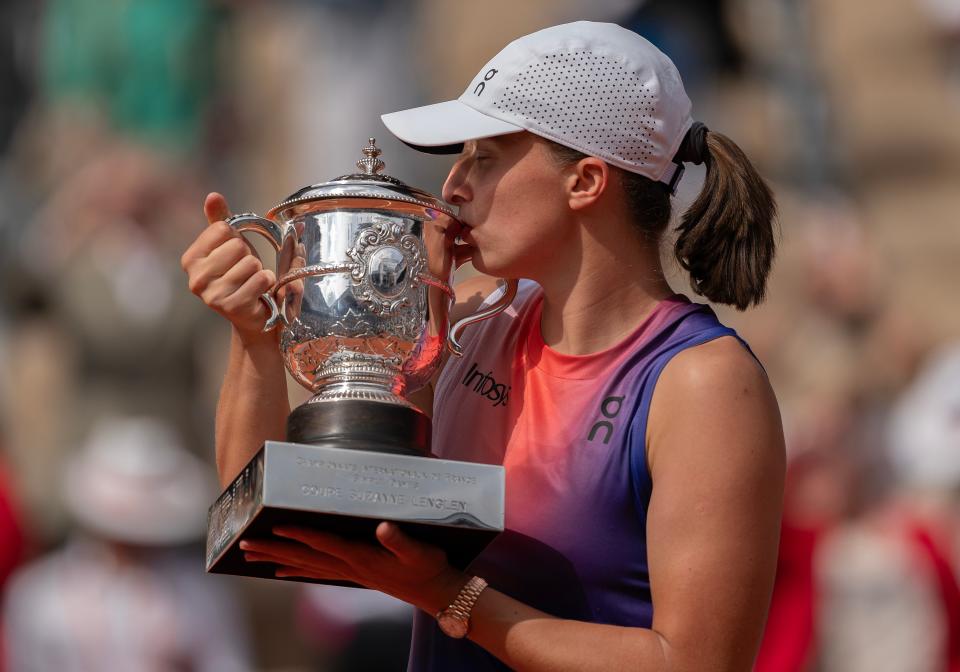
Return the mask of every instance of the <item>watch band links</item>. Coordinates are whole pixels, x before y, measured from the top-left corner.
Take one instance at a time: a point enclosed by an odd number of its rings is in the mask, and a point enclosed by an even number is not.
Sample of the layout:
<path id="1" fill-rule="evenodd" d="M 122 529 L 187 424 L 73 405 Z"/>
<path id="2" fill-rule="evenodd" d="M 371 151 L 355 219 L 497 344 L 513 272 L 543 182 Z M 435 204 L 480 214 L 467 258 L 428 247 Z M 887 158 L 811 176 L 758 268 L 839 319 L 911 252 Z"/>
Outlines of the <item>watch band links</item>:
<path id="1" fill-rule="evenodd" d="M 484 579 L 473 575 L 466 583 L 448 609 L 465 620 L 469 619 L 472 609 L 479 597 L 481 593 L 488 585 Z"/>

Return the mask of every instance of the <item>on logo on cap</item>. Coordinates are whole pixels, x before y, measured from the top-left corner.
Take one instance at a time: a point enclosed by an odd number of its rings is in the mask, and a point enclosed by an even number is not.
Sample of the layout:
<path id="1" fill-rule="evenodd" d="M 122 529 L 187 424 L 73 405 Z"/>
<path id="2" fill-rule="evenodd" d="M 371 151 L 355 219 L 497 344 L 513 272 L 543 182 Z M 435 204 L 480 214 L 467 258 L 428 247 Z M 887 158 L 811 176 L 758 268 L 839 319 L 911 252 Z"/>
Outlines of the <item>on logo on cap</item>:
<path id="1" fill-rule="evenodd" d="M 483 91 L 485 87 L 485 82 L 490 81 L 498 72 L 498 70 L 492 68 L 486 72 L 482 81 L 478 83 L 474 90 L 475 95 L 480 95 Z"/>

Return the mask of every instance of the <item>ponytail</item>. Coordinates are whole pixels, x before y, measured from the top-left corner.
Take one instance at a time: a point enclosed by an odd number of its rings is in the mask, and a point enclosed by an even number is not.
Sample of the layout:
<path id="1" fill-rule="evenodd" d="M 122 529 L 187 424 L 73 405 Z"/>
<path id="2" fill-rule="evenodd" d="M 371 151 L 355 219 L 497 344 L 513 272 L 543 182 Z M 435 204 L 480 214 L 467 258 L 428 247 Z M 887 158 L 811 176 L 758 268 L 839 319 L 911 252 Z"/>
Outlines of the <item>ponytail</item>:
<path id="1" fill-rule="evenodd" d="M 733 305 L 740 311 L 763 300 L 775 249 L 773 226 L 776 208 L 771 191 L 739 147 L 724 135 L 710 131 L 700 123 L 695 122 L 683 141 L 674 160 L 678 162 L 706 163 L 706 176 L 701 193 L 683 215 L 677 229 L 675 255 L 681 266 L 689 272 L 693 289 L 713 302 Z M 620 175 L 629 213 L 647 243 L 657 245 L 669 223 L 671 212 L 670 190 L 664 184 L 625 170 Z M 560 165 L 574 163 L 587 155 L 551 141 L 548 146 Z"/>
<path id="2" fill-rule="evenodd" d="M 701 128 L 701 141 L 705 146 L 702 158 L 706 166 L 706 177 L 700 194 L 682 216 L 675 247 L 675 255 L 681 266 L 689 272 L 692 288 L 713 302 L 733 305 L 740 310 L 761 302 L 765 296 L 767 279 L 775 252 L 773 224 L 777 209 L 771 190 L 738 146 L 726 136 Z"/>

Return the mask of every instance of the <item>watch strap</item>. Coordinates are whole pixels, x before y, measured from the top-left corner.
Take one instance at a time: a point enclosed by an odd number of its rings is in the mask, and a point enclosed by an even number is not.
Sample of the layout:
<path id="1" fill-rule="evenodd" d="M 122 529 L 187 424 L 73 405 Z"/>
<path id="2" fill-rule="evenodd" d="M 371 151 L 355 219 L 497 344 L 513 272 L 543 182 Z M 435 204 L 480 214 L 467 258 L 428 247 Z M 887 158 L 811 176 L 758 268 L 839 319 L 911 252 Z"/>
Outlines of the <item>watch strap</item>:
<path id="1" fill-rule="evenodd" d="M 481 593 L 487 587 L 488 583 L 482 577 L 472 576 L 461 589 L 452 603 L 445 609 L 438 613 L 438 618 L 442 615 L 453 617 L 469 626 L 471 612 Z"/>

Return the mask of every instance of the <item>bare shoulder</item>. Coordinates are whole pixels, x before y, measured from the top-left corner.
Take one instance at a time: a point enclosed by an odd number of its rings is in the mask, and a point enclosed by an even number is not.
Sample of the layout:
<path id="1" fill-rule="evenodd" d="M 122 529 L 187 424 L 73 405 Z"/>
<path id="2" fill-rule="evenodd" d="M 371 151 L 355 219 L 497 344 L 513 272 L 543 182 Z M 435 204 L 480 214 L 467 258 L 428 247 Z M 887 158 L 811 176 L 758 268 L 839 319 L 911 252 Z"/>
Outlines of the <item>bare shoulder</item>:
<path id="1" fill-rule="evenodd" d="M 731 336 L 725 336 L 682 351 L 673 358 L 663 371 L 660 383 L 670 387 L 683 387 L 689 392 L 693 388 L 704 388 L 716 391 L 723 390 L 729 393 L 734 393 L 736 388 L 745 387 L 745 391 L 754 388 L 770 389 L 765 373 L 757 361 L 737 339 Z"/>
<path id="2" fill-rule="evenodd" d="M 498 285 L 498 279 L 487 275 L 475 275 L 455 285 L 456 302 L 451 312 L 451 320 L 456 321 L 475 312 L 487 297 L 495 291 Z"/>
<path id="3" fill-rule="evenodd" d="M 763 452 L 774 462 L 782 461 L 783 441 L 779 410 L 774 393 L 765 372 L 753 356 L 734 337 L 722 337 L 678 353 L 664 368 L 654 392 L 648 425 L 648 461 L 653 465 L 660 447 L 669 444 L 672 455 L 679 453 L 670 437 L 680 437 L 686 441 L 696 439 L 692 453 L 709 453 L 705 455 L 689 454 L 690 458 L 711 459 L 717 456 L 712 449 L 719 449 L 725 460 L 735 459 L 738 452 L 754 453 L 762 446 L 768 446 Z"/>

